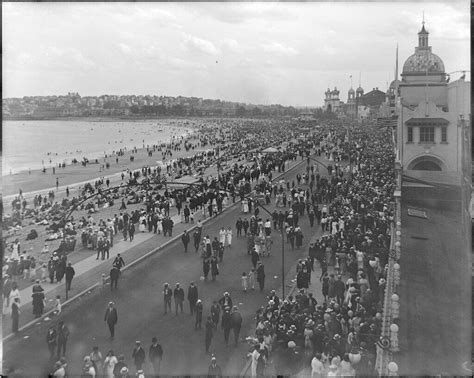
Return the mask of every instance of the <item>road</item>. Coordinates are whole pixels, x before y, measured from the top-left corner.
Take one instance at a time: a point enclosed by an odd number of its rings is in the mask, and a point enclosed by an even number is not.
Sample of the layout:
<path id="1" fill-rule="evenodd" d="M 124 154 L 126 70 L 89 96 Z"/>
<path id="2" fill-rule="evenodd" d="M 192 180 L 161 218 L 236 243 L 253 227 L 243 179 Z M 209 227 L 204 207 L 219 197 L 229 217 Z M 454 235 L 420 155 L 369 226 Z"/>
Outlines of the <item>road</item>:
<path id="1" fill-rule="evenodd" d="M 161 374 L 183 375 L 190 374 L 206 374 L 210 359 L 205 353 L 204 342 L 204 330 L 194 331 L 194 318 L 190 315 L 187 300 L 184 314 L 163 314 L 162 286 L 166 282 L 173 286 L 179 281 L 187 293 L 187 288 L 191 280 L 198 284 L 199 296 L 204 302 L 204 317 L 208 315 L 213 300 L 217 300 L 228 290 L 234 302 L 238 305 L 244 320 L 240 338 L 252 335 L 255 327 L 254 318 L 256 310 L 265 303 L 265 298 L 272 288 L 281 290 L 281 264 L 280 233 L 273 231 L 274 242 L 273 256 L 264 258 L 266 277 L 265 289 L 262 293 L 257 289 L 246 294 L 241 291 L 241 273 L 249 271 L 252 265 L 246 251 L 246 240 L 235 236 L 235 220 L 241 215 L 240 206 L 235 206 L 206 224 L 202 235 L 217 236 L 221 226 L 232 226 L 234 233 L 232 248 L 226 248 L 223 261 L 220 265 L 220 273 L 216 281 L 199 281 L 202 274 L 202 258 L 193 252 L 184 253 L 181 242 L 177 240 L 136 266 L 124 272 L 119 284 L 119 290 L 111 293 L 108 287 L 94 292 L 66 308 L 61 317 L 69 327 L 71 333 L 67 349 L 68 371 L 70 375 L 80 374 L 83 357 L 91 352 L 94 345 L 98 346 L 104 356 L 110 348 L 117 354 L 123 354 L 132 374 L 136 373 L 131 356 L 135 340 L 141 340 L 147 352 L 152 336 L 156 336 L 164 348 L 164 357 Z M 12 376 L 37 376 L 52 372 L 45 340 L 46 331 L 52 321 L 44 321 L 4 344 L 4 372 Z M 244 364 L 248 347 L 244 340 L 237 347 L 224 345 L 223 332 L 219 329 L 215 334 L 210 351 L 215 354 L 226 375 L 237 375 Z M 291 251 L 289 244 L 285 243 L 285 274 L 289 273 L 297 259 L 307 255 L 307 243 L 318 227 L 310 231 L 306 214 L 300 221 L 305 236 L 303 249 Z M 115 301 L 119 318 L 114 341 L 110 340 L 108 330 L 103 320 L 104 312 L 109 301 Z M 156 248 L 156 238 L 151 239 L 133 247 L 145 250 Z M 293 170 L 284 178 L 293 180 L 298 170 Z M 302 164 L 299 169 L 303 171 L 307 164 Z"/>

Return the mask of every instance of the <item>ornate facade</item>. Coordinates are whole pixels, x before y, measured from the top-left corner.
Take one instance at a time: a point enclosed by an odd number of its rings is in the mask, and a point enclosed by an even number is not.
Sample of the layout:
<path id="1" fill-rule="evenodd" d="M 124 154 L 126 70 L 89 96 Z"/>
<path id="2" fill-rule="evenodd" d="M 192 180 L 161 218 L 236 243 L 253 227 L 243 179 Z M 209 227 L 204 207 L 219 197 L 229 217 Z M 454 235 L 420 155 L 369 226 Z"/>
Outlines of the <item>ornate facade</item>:
<path id="1" fill-rule="evenodd" d="M 398 153 L 403 171 L 428 171 L 461 172 L 462 168 L 461 164 L 463 151 L 462 136 L 465 123 L 470 117 L 470 108 L 466 105 L 470 100 L 470 84 L 461 79 L 449 84 L 443 61 L 434 53 L 428 43 L 429 34 L 423 25 L 418 35 L 418 45 L 415 49 L 415 53 L 406 59 L 403 69 L 401 82 L 396 82 L 389 92 L 394 90 L 398 84 L 399 100 L 396 106 L 396 112 L 398 116 Z"/>

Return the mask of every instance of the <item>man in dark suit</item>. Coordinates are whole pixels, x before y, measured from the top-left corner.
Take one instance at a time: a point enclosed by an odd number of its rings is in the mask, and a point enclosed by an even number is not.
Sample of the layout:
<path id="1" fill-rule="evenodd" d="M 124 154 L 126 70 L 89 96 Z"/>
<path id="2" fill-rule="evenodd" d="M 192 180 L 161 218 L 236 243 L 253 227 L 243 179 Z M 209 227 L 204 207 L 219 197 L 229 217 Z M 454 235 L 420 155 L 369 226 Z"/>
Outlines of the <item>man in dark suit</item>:
<path id="1" fill-rule="evenodd" d="M 200 244 L 201 236 L 199 231 L 196 229 L 193 234 L 193 241 L 194 243 L 195 251 L 197 254 Z"/>
<path id="2" fill-rule="evenodd" d="M 209 365 L 208 372 L 208 378 L 218 378 L 222 377 L 222 371 L 220 367 L 217 363 L 216 357 L 212 357 L 210 367 Z"/>
<path id="3" fill-rule="evenodd" d="M 197 286 L 195 286 L 194 282 L 191 282 L 189 287 L 188 289 L 188 293 L 187 297 L 189 302 L 191 315 L 193 315 L 196 304 L 196 302 L 198 298 L 198 290 Z"/>
<path id="4" fill-rule="evenodd" d="M 57 330 L 53 327 L 55 326 L 51 326 L 48 331 L 46 336 L 46 340 L 50 354 L 50 360 L 53 360 L 57 344 Z"/>
<path id="5" fill-rule="evenodd" d="M 119 269 L 115 266 L 111 269 L 110 274 L 110 282 L 111 292 L 114 288 L 117 289 L 118 289 L 118 281 L 120 273 Z"/>
<path id="6" fill-rule="evenodd" d="M 141 341 L 136 341 L 136 345 L 132 353 L 132 357 L 134 360 L 134 362 L 137 372 L 142 369 L 143 364 L 145 360 L 145 352 L 141 345 Z"/>
<path id="7" fill-rule="evenodd" d="M 68 265 L 65 270 L 66 283 L 66 287 L 68 291 L 71 290 L 71 286 L 72 280 L 75 274 L 75 271 L 71 263 L 68 263 Z"/>
<path id="8" fill-rule="evenodd" d="M 242 317 L 239 311 L 238 310 L 237 306 L 234 306 L 231 315 L 231 325 L 233 330 L 234 336 L 235 345 L 237 345 L 239 338 L 240 331 L 242 323 Z"/>
<path id="9" fill-rule="evenodd" d="M 188 230 L 185 230 L 182 235 L 181 238 L 184 248 L 184 252 L 187 253 L 187 251 L 188 245 L 190 241 L 190 237 L 187 231 Z"/>
<path id="10" fill-rule="evenodd" d="M 230 307 L 226 307 L 225 310 L 222 315 L 221 324 L 223 331 L 224 329 L 224 334 L 225 344 L 228 345 L 228 343 L 230 331 L 232 327 L 231 320 Z"/>
<path id="11" fill-rule="evenodd" d="M 67 327 L 64 323 L 63 321 L 60 321 L 58 325 L 57 336 L 57 359 L 59 360 L 61 356 L 65 356 L 66 351 L 66 347 L 69 335 L 69 331 Z"/>
<path id="12" fill-rule="evenodd" d="M 176 286 L 173 293 L 175 304 L 175 314 L 178 315 L 178 307 L 182 308 L 181 309 L 181 313 L 183 313 L 184 292 L 185 291 L 181 288 L 179 283 L 176 283 Z"/>
<path id="13" fill-rule="evenodd" d="M 168 309 L 171 313 L 171 303 L 172 293 L 172 289 L 170 288 L 168 283 L 165 283 L 164 286 L 163 294 L 164 296 L 164 301 L 165 309 L 164 314 L 167 314 Z"/>
<path id="14" fill-rule="evenodd" d="M 149 359 L 152 365 L 152 375 L 155 376 L 159 375 L 161 362 L 162 361 L 163 351 L 162 346 L 157 342 L 157 338 L 153 336 L 152 340 L 152 343 L 149 349 Z"/>
<path id="15" fill-rule="evenodd" d="M 110 334 L 112 340 L 114 337 L 114 332 L 116 323 L 117 325 L 118 319 L 118 314 L 113 302 L 109 302 L 109 304 L 105 313 L 104 320 L 107 324 L 109 328 Z"/>
<path id="16" fill-rule="evenodd" d="M 225 292 L 223 297 L 219 300 L 219 304 L 221 305 L 222 310 L 225 310 L 225 306 L 226 307 L 232 308 L 232 300 L 229 293 L 227 292 Z"/>

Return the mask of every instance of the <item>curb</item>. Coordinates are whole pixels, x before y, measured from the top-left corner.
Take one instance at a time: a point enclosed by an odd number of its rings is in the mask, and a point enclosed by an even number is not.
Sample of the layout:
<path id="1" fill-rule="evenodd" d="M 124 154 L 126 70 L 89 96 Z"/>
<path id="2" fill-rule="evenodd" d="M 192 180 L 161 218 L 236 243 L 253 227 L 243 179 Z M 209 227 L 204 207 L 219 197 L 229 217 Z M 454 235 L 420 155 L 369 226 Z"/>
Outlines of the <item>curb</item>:
<path id="1" fill-rule="evenodd" d="M 129 269 L 158 251 L 179 239 L 180 235 L 176 235 L 167 241 L 131 262 L 131 263 L 122 268 L 122 271 Z M 61 304 L 63 309 L 65 307 L 94 289 L 101 284 L 102 281 L 98 281 Z M 52 314 L 56 310 L 52 309 L 39 318 L 36 318 L 19 328 L 18 333 L 23 331 Z M 298 162 L 292 167 L 281 173 L 273 178 L 272 182 L 303 164 L 304 160 Z M 2 338 L 2 342 L 7 341 L 17 335 L 13 333 L 9 333 L 8 335 Z M 238 200 L 223 210 L 223 212 L 232 208 L 239 204 L 240 200 Z M 204 224 L 216 217 L 208 217 L 201 222 Z M 198 226 L 195 224 L 187 230 L 190 231 Z M 109 282 L 109 277 L 107 277 L 105 282 Z M 250 192 L 253 193 L 254 189 Z M 291 292 L 294 289 L 290 289 Z"/>

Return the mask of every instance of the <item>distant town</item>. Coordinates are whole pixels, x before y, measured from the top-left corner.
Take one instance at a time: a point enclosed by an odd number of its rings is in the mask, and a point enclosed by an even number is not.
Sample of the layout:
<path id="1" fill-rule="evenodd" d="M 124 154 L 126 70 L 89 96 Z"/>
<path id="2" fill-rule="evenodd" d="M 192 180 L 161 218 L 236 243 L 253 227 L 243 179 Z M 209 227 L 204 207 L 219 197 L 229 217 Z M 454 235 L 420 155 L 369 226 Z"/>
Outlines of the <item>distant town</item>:
<path id="1" fill-rule="evenodd" d="M 81 97 L 79 93 L 70 93 L 66 95 L 54 96 L 27 96 L 20 98 L 8 98 L 2 100 L 2 111 L 3 119 L 47 119 L 67 117 L 124 117 L 128 118 L 139 117 L 172 116 L 231 116 L 243 117 L 276 116 L 297 116 L 303 110 L 295 107 L 275 104 L 271 105 L 256 105 L 195 97 L 143 95 L 109 95 Z M 316 109 L 304 108 L 306 112 L 312 112 Z"/>

